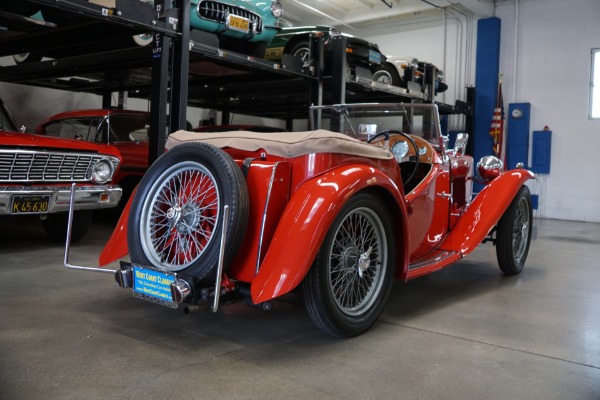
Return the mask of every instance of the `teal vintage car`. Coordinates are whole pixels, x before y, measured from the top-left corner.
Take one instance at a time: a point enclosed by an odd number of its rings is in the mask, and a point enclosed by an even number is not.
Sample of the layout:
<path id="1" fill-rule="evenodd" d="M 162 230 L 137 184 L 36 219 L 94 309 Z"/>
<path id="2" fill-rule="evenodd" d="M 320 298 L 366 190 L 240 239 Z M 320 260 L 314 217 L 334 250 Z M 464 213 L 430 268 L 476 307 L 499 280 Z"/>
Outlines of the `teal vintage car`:
<path id="1" fill-rule="evenodd" d="M 283 13 L 283 7 L 279 1 L 249 0 L 191 0 L 192 10 L 190 20 L 190 28 L 217 34 L 219 38 L 219 46 L 222 48 L 262 57 L 268 44 L 280 30 L 279 20 Z"/>

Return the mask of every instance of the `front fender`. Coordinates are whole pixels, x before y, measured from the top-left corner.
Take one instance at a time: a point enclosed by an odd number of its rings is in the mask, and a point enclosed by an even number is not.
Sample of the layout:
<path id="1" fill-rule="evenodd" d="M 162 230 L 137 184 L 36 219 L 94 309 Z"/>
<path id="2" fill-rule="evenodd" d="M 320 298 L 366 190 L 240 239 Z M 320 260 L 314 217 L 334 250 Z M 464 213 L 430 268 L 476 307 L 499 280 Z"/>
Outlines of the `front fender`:
<path id="1" fill-rule="evenodd" d="M 400 190 L 391 178 L 378 169 L 360 164 L 352 164 L 337 168 L 323 175 L 301 184 L 290 200 L 280 220 L 259 271 L 251 286 L 252 301 L 257 304 L 275 298 L 291 291 L 301 283 L 309 269 L 330 226 L 345 202 L 359 191 L 370 188 L 384 191 L 393 201 L 398 212 L 395 216 L 398 220 L 396 224 L 398 245 L 407 248 L 406 207 Z M 406 252 L 399 252 L 405 259 L 399 260 L 399 264 L 408 262 Z"/>
<path id="2" fill-rule="evenodd" d="M 128 220 L 132 202 L 137 190 L 137 185 L 132 192 L 124 209 L 111 236 L 107 242 L 99 257 L 99 266 L 104 266 L 121 258 L 126 256 L 129 252 L 127 238 Z"/>
<path id="3" fill-rule="evenodd" d="M 532 172 L 524 169 L 516 169 L 505 172 L 482 189 L 456 224 L 451 233 L 440 246 L 441 249 L 459 252 L 463 257 L 479 245 L 497 223 L 521 187 L 527 180 L 536 178 Z"/>

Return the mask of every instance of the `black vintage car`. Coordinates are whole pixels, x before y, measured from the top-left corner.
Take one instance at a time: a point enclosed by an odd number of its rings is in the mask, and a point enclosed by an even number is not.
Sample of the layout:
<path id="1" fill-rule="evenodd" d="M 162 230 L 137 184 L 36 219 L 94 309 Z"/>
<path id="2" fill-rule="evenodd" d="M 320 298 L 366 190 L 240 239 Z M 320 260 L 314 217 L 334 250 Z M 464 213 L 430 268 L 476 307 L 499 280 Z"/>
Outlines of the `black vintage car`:
<path id="1" fill-rule="evenodd" d="M 284 54 L 288 54 L 298 57 L 306 64 L 311 60 L 310 47 L 310 41 L 311 35 L 323 35 L 325 58 L 325 69 L 326 73 L 331 73 L 331 60 L 333 44 L 333 40 L 342 36 L 346 38 L 346 61 L 351 73 L 354 73 L 356 67 L 362 67 L 367 69 L 373 74 L 385 67 L 386 57 L 382 54 L 377 45 L 357 37 L 339 32 L 336 28 L 328 26 L 304 26 L 300 27 L 284 27 L 275 37 L 268 46 L 265 54 L 265 58 L 270 60 L 277 61 L 281 60 Z"/>

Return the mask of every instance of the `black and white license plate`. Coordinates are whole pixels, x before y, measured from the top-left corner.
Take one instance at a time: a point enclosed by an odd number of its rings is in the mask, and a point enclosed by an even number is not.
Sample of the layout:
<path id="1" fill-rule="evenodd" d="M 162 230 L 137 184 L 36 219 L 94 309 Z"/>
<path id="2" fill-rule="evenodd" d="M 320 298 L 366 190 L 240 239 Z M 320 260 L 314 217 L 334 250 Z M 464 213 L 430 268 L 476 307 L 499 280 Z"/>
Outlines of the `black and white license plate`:
<path id="1" fill-rule="evenodd" d="M 32 214 L 47 213 L 51 196 L 49 195 L 15 195 L 12 197 L 11 212 L 13 214 Z"/>
<path id="2" fill-rule="evenodd" d="M 172 308 L 177 308 L 178 304 L 172 300 L 171 285 L 176 279 L 176 274 L 164 271 L 151 267 L 133 264 L 133 293 L 135 297 L 148 301 Z"/>

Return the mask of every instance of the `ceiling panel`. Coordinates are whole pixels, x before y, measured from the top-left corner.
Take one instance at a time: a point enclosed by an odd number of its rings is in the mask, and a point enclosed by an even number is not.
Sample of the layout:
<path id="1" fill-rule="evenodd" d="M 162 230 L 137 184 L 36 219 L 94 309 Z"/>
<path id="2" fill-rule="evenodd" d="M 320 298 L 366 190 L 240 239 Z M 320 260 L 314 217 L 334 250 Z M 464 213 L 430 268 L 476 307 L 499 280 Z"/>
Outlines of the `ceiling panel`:
<path id="1" fill-rule="evenodd" d="M 406 18 L 417 17 L 424 13 L 441 12 L 444 8 L 459 5 L 471 11 L 477 17 L 488 17 L 493 15 L 494 7 L 494 0 L 464 0 L 460 2 L 445 0 L 319 0 L 281 0 L 284 6 L 284 18 L 292 25 L 330 25 L 339 27 L 346 30 L 355 29 L 355 25 L 376 24 L 381 20 L 402 17 Z"/>

